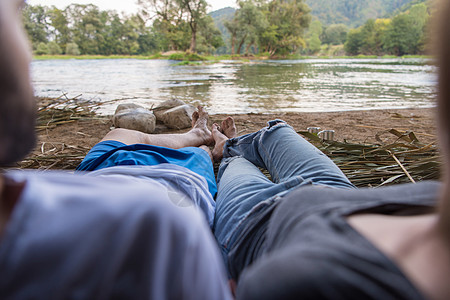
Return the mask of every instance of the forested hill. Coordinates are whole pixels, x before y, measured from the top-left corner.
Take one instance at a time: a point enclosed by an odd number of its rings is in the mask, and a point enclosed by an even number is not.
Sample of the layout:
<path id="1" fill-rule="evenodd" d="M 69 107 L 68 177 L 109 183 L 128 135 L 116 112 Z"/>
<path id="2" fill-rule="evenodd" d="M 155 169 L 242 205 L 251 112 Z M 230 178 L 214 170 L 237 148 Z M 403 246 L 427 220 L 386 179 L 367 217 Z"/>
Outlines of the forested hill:
<path id="1" fill-rule="evenodd" d="M 318 17 L 322 24 L 327 25 L 343 23 L 350 27 L 357 27 L 365 23 L 369 19 L 381 18 L 389 15 L 407 5 L 411 2 L 425 2 L 425 0 L 305 0 L 312 10 L 312 15 Z"/>
<path id="2" fill-rule="evenodd" d="M 386 17 L 390 17 L 408 9 L 414 4 L 430 1 L 431 0 L 305 0 L 312 10 L 311 14 L 316 17 L 325 25 L 338 24 L 342 23 L 350 27 L 357 27 L 364 24 L 369 19 L 373 19 Z M 209 13 L 214 20 L 216 25 L 223 34 L 228 34 L 224 25 L 224 20 L 232 20 L 235 10 L 234 8 L 228 7 Z"/>
<path id="3" fill-rule="evenodd" d="M 214 11 L 208 14 L 213 18 L 214 23 L 221 33 L 222 34 L 222 38 L 225 43 L 225 45 L 217 49 L 216 53 L 221 54 L 230 53 L 230 42 L 229 44 L 230 36 L 230 32 L 226 29 L 225 24 L 226 21 L 230 21 L 233 19 L 236 9 L 230 7 L 227 7 Z"/>
<path id="4" fill-rule="evenodd" d="M 208 14 L 213 18 L 215 24 L 222 33 L 224 35 L 229 35 L 229 33 L 226 29 L 224 23 L 233 19 L 236 9 L 230 7 L 227 7 L 214 11 Z"/>

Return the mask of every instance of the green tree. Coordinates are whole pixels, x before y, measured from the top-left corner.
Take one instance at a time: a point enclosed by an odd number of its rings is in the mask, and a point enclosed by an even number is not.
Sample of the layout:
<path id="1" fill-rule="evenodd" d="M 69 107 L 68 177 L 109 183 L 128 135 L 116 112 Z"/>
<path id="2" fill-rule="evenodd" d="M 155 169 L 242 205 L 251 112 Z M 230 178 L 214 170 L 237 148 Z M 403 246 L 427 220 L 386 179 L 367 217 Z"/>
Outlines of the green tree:
<path id="1" fill-rule="evenodd" d="M 427 6 L 423 3 L 419 3 L 421 4 L 413 5 L 409 11 L 409 15 L 411 16 L 412 20 L 414 33 L 418 41 L 415 49 L 416 53 L 422 53 L 425 51 L 425 47 L 427 42 L 428 25 L 430 17 Z"/>
<path id="2" fill-rule="evenodd" d="M 364 37 L 361 28 L 356 28 L 358 29 L 350 29 L 350 30 L 347 36 L 347 40 L 345 44 L 344 43 L 344 48 L 347 54 L 352 55 L 358 55 L 361 47 L 363 45 Z"/>
<path id="3" fill-rule="evenodd" d="M 301 0 L 274 0 L 269 3 L 266 11 L 268 23 L 268 31 L 264 33 L 261 39 L 261 46 L 272 56 L 279 55 L 284 56 L 289 53 L 295 52 L 300 47 L 305 47 L 306 44 L 303 38 L 305 29 L 307 29 L 311 21 L 310 10 L 308 6 Z"/>
<path id="4" fill-rule="evenodd" d="M 62 50 L 60 46 L 54 41 L 47 43 L 47 47 L 48 51 L 47 54 L 54 55 L 58 55 L 62 54 Z"/>
<path id="5" fill-rule="evenodd" d="M 133 30 L 138 34 L 137 41 L 139 47 L 138 54 L 145 54 L 147 55 L 156 52 L 160 51 L 159 42 L 157 37 L 151 27 L 147 27 L 144 19 L 139 15 L 137 14 L 130 17 L 130 21 L 134 22 Z"/>
<path id="6" fill-rule="evenodd" d="M 314 54 L 318 52 L 321 48 L 322 42 L 320 38 L 322 36 L 323 32 L 323 27 L 321 22 L 316 18 L 311 22 L 307 35 L 307 53 Z"/>
<path id="7" fill-rule="evenodd" d="M 208 23 L 206 11 L 207 5 L 206 0 L 138 0 L 138 4 L 142 7 L 142 16 L 152 18 L 154 28 L 166 39 L 166 43 L 170 50 L 188 50 L 192 52 L 196 51 L 199 30 Z M 187 47 L 185 45 L 186 35 L 191 36 Z"/>
<path id="8" fill-rule="evenodd" d="M 35 52 L 36 55 L 44 55 L 48 54 L 49 49 L 48 48 L 47 44 L 43 42 L 39 43 Z"/>
<path id="9" fill-rule="evenodd" d="M 78 45 L 75 43 L 70 42 L 66 44 L 65 54 L 68 55 L 76 56 L 80 55 L 80 53 Z"/>
<path id="10" fill-rule="evenodd" d="M 374 46 L 373 53 L 377 55 L 381 55 L 384 54 L 384 50 L 383 50 L 386 31 L 391 21 L 390 19 L 379 19 L 375 20 L 375 30 L 374 37 L 373 37 L 375 41 Z"/>
<path id="11" fill-rule="evenodd" d="M 242 30 L 242 29 L 239 25 L 238 19 L 236 17 L 232 19 L 234 20 L 229 21 L 225 21 L 224 24 L 227 29 L 230 33 L 231 53 L 231 55 L 234 55 L 236 50 L 236 45 L 237 37 L 241 34 Z"/>
<path id="12" fill-rule="evenodd" d="M 199 32 L 199 39 L 197 45 L 197 51 L 201 53 L 205 53 L 210 54 L 214 52 L 218 48 L 224 45 L 221 32 L 215 25 L 213 20 L 210 16 L 206 16 L 204 20 L 201 25 Z"/>
<path id="13" fill-rule="evenodd" d="M 141 32 L 140 28 L 141 24 L 140 19 L 135 17 L 131 17 L 121 20 L 115 11 L 112 16 L 112 21 L 109 29 L 111 33 L 105 36 L 105 38 L 107 40 L 107 44 L 113 46 L 116 53 L 126 55 L 131 55 L 139 53 L 139 44 L 138 40 Z"/>
<path id="14" fill-rule="evenodd" d="M 423 3 L 412 6 L 410 10 L 404 13 L 402 13 L 394 17 L 388 27 L 385 36 L 384 47 L 389 53 L 397 55 L 414 54 L 420 53 L 424 50 L 424 46 L 426 38 L 426 30 L 429 17 L 428 9 L 424 3 Z"/>
<path id="15" fill-rule="evenodd" d="M 375 20 L 371 19 L 369 19 L 362 28 L 361 31 L 362 37 L 363 35 L 363 40 L 361 46 L 359 50 L 359 54 L 363 54 L 368 55 L 375 54 L 377 47 L 376 33 L 375 26 Z"/>
<path id="16" fill-rule="evenodd" d="M 142 7 L 141 14 L 143 18 L 153 22 L 153 28 L 162 48 L 166 50 L 173 50 L 186 49 L 180 45 L 180 33 L 181 30 L 181 35 L 184 35 L 185 28 L 182 18 L 182 12 L 180 12 L 176 2 L 173 0 L 138 0 L 138 4 Z"/>
<path id="17" fill-rule="evenodd" d="M 247 44 L 245 51 L 245 54 L 248 54 L 250 47 L 259 43 L 259 37 L 261 33 L 265 31 L 268 25 L 266 18 L 260 7 L 258 7 L 255 1 L 251 0 L 247 0 L 245 1 L 239 1 L 239 8 L 236 12 L 235 17 L 235 27 L 239 30 L 235 31 L 235 36 L 238 40 L 237 48 L 236 53 L 240 54 L 245 43 Z"/>
<path id="18" fill-rule="evenodd" d="M 321 48 L 321 41 L 318 35 L 316 34 L 314 34 L 308 38 L 308 48 L 310 52 L 314 54 L 315 53 L 319 52 Z"/>
<path id="19" fill-rule="evenodd" d="M 197 36 L 200 26 L 205 26 L 206 18 L 206 12 L 207 4 L 206 0 L 177 0 L 179 6 L 182 10 L 186 11 L 186 21 L 189 25 L 191 33 L 191 38 L 189 50 L 191 52 L 196 52 L 197 40 Z"/>
<path id="20" fill-rule="evenodd" d="M 413 50 L 417 41 L 414 32 L 411 31 L 413 25 L 412 20 L 410 16 L 406 14 L 401 14 L 394 17 L 387 30 L 385 37 L 384 44 L 384 48 L 388 53 L 400 56 L 402 55 L 409 54 L 414 52 Z"/>
<path id="21" fill-rule="evenodd" d="M 48 42 L 48 31 L 47 8 L 40 5 L 34 6 L 26 4 L 22 12 L 23 18 L 24 27 L 33 46 L 33 49 L 37 49 L 39 44 Z"/>
<path id="22" fill-rule="evenodd" d="M 73 4 L 66 8 L 67 17 L 72 28 L 73 40 L 79 47 L 81 54 L 112 54 L 105 50 L 109 47 L 105 47 L 105 39 L 103 35 L 108 13 L 106 12 L 100 12 L 97 6 L 91 4 L 87 5 Z"/>
<path id="23" fill-rule="evenodd" d="M 347 38 L 347 36 L 349 29 L 345 24 L 333 24 L 326 28 L 326 29 L 324 33 L 324 38 L 323 42 L 327 44 L 338 45 L 344 44 Z"/>
<path id="24" fill-rule="evenodd" d="M 50 20 L 50 34 L 52 38 L 61 48 L 65 49 L 67 44 L 71 39 L 71 34 L 70 30 L 68 26 L 68 21 L 66 17 L 65 12 L 55 7 L 53 7 L 48 11 L 48 15 Z"/>
<path id="25" fill-rule="evenodd" d="M 319 19 L 315 18 L 311 23 L 309 27 L 308 34 L 311 35 L 317 35 L 318 37 L 322 36 L 323 32 L 323 26 Z"/>

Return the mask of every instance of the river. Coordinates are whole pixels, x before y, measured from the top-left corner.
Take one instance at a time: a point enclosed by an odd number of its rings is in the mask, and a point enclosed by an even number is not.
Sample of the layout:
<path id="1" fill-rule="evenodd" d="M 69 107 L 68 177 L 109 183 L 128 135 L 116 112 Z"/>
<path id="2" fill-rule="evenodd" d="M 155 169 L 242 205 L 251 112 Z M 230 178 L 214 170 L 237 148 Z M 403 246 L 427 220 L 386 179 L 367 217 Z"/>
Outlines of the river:
<path id="1" fill-rule="evenodd" d="M 46 97 L 58 97 L 64 94 L 69 98 L 76 97 L 92 101 L 107 102 L 100 109 L 100 113 L 109 114 L 113 112 L 117 104 L 132 102 L 150 107 L 168 99 L 176 98 L 195 105 L 200 104 L 206 106 L 210 113 L 249 113 L 310 112 L 338 111 L 387 108 L 417 108 L 433 106 L 436 93 L 436 69 L 427 59 L 406 58 L 400 59 L 320 59 L 269 61 L 254 61 L 246 63 L 231 61 L 222 61 L 218 63 L 195 66 L 179 66 L 176 61 L 164 60 L 111 59 L 87 60 L 34 60 L 31 66 L 32 79 L 36 95 Z"/>

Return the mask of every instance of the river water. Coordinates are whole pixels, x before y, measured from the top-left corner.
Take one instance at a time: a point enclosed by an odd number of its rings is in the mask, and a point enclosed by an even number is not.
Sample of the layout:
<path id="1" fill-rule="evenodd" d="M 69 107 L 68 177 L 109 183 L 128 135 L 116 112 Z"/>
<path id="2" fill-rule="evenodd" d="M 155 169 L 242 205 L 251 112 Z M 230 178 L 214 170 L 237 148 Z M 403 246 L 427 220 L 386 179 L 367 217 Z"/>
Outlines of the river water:
<path id="1" fill-rule="evenodd" d="M 261 61 L 245 63 L 230 61 L 198 66 L 178 66 L 175 61 L 165 60 L 110 59 L 94 60 L 45 60 L 32 62 L 32 78 L 36 96 L 58 97 L 64 94 L 70 98 L 78 96 L 83 99 L 102 102 L 109 101 L 101 107 L 100 113 L 111 114 L 119 103 L 135 103 L 150 107 L 168 99 L 176 98 L 195 105 L 200 104 L 206 106 L 210 113 L 249 113 L 306 112 L 340 111 L 385 108 L 417 108 L 433 106 L 436 93 L 436 68 L 426 59 L 406 59 L 322 59 L 267 61 Z"/>

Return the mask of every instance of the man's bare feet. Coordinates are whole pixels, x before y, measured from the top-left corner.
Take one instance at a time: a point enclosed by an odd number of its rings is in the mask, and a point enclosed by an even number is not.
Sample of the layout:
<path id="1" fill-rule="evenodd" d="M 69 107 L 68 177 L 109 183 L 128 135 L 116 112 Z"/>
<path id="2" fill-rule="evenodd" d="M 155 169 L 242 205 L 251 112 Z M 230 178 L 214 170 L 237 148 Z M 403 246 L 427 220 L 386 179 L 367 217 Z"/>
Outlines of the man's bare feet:
<path id="1" fill-rule="evenodd" d="M 198 111 L 195 111 L 192 116 L 192 127 L 191 132 L 193 132 L 199 135 L 204 141 L 203 145 L 211 145 L 214 141 L 212 137 L 211 131 L 208 129 L 207 125 L 209 116 L 207 112 L 204 110 L 202 106 L 198 106 Z"/>
<path id="2" fill-rule="evenodd" d="M 237 132 L 234 120 L 232 117 L 227 117 L 226 119 L 222 121 L 221 128 L 222 132 L 229 138 L 233 138 L 237 136 Z"/>
<path id="3" fill-rule="evenodd" d="M 220 161 L 223 157 L 223 148 L 225 144 L 228 139 L 236 137 L 237 132 L 235 124 L 233 118 L 229 117 L 222 121 L 220 128 L 218 124 L 213 124 L 212 129 L 212 136 L 215 142 L 215 146 L 213 150 L 212 149 L 212 154 L 214 161 Z"/>

